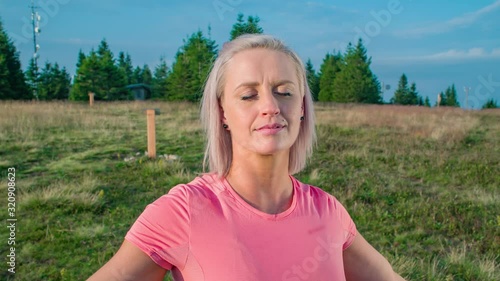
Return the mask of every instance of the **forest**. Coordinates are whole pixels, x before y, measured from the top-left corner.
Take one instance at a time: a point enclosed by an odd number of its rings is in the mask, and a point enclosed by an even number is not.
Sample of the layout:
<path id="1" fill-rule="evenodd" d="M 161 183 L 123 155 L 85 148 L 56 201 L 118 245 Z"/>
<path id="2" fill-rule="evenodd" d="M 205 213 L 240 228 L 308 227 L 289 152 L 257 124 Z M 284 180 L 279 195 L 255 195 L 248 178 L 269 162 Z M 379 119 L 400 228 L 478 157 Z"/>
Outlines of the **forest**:
<path id="1" fill-rule="evenodd" d="M 106 39 L 102 39 L 96 49 L 92 48 L 89 53 L 79 52 L 76 56 L 76 74 L 72 77 L 64 66 L 60 66 L 57 62 L 46 62 L 39 68 L 33 57 L 25 71 L 22 69 L 18 51 L 4 29 L 0 18 L 0 100 L 60 100 L 83 101 L 88 99 L 88 93 L 94 93 L 96 100 L 110 101 L 119 100 L 130 100 L 135 99 L 128 86 L 141 84 L 148 89 L 146 99 L 166 101 L 185 101 L 196 102 L 200 100 L 204 83 L 212 62 L 216 58 L 219 46 L 210 36 L 210 25 L 206 34 L 199 30 L 186 37 L 178 49 L 172 64 L 168 65 L 165 58 L 161 57 L 158 65 L 152 67 L 148 65 L 134 66 L 130 54 L 124 51 L 119 51 L 116 57 Z M 357 42 L 349 43 L 344 52 L 334 51 L 326 53 L 319 69 L 315 70 L 310 60 L 305 63 L 309 85 L 314 101 L 344 103 L 383 104 L 382 87 L 377 77 L 370 68 L 371 60 L 361 38 Z M 402 105 L 416 105 L 432 107 L 428 97 L 420 95 L 415 82 L 411 83 L 403 72 L 392 98 L 386 103 Z M 247 33 L 264 33 L 259 16 L 245 16 L 239 13 L 230 33 L 230 40 Z M 460 107 L 455 86 L 451 85 L 440 93 L 439 103 L 433 106 L 445 106 Z M 483 104 L 483 108 L 498 108 L 497 102 L 492 99 Z"/>

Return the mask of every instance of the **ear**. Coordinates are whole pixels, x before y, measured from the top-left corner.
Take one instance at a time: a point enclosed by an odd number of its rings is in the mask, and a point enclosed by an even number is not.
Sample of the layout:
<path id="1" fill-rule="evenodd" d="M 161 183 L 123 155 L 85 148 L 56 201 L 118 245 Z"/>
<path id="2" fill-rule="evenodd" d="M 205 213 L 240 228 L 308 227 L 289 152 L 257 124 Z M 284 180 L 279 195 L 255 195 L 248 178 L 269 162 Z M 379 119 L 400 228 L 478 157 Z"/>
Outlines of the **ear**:
<path id="1" fill-rule="evenodd" d="M 224 123 L 226 121 L 225 114 L 224 110 L 221 104 L 220 100 L 219 98 L 218 108 L 219 106 L 220 121 Z"/>
<path id="2" fill-rule="evenodd" d="M 301 109 L 301 116 L 304 116 L 305 110 L 304 112 L 305 97 L 304 97 L 302 102 Z"/>

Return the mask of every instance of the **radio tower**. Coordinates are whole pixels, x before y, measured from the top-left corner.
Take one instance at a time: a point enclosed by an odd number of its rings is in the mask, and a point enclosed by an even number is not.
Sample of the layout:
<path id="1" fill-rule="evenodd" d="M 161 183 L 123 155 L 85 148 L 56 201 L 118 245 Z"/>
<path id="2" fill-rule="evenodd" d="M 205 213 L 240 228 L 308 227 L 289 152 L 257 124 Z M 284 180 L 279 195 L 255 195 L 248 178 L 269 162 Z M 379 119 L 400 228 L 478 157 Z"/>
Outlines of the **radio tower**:
<path id="1" fill-rule="evenodd" d="M 33 56 L 34 68 L 34 74 L 33 72 L 34 78 L 33 93 L 36 99 L 38 100 L 38 75 L 38 58 L 39 56 L 38 51 L 40 47 L 40 46 L 37 42 L 37 37 L 41 31 L 40 26 L 40 16 L 36 10 L 34 9 L 39 8 L 34 5 L 34 1 L 32 0 L 30 8 L 31 8 L 31 15 L 33 31 L 33 40 L 34 52 Z"/>
<path id="2" fill-rule="evenodd" d="M 465 108 L 467 111 L 468 107 L 468 98 L 469 92 L 471 89 L 471 87 L 464 86 L 464 90 L 466 95 L 465 102 Z"/>

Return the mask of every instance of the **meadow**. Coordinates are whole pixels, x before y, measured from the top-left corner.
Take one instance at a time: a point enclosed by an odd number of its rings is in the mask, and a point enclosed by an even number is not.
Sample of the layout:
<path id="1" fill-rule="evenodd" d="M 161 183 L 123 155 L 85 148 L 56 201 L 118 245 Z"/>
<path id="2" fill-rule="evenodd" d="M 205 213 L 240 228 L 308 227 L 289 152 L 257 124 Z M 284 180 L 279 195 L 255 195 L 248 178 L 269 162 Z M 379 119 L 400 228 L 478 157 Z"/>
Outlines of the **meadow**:
<path id="1" fill-rule="evenodd" d="M 367 240 L 387 257 L 397 271 L 408 280 L 500 280 L 500 110 L 467 111 L 455 108 L 436 108 L 370 105 L 316 104 L 316 111 L 318 140 L 314 155 L 306 169 L 296 176 L 300 180 L 320 187 L 336 196 L 345 206 Z M 2 201 L 1 217 L 7 220 L 7 169 L 14 166 L 16 172 L 17 231 L 16 236 L 16 275 L 7 273 L 8 229 L 2 226 L 0 246 L 3 259 L 0 280 L 84 280 L 104 264 L 119 247 L 127 230 L 146 206 L 175 185 L 189 181 L 202 171 L 204 138 L 199 123 L 198 105 L 185 103 L 141 102 L 88 104 L 63 102 L 0 102 L 0 181 Z M 144 154 L 147 148 L 145 111 L 149 108 L 157 108 L 160 112 L 156 119 L 157 159 L 150 159 Z"/>

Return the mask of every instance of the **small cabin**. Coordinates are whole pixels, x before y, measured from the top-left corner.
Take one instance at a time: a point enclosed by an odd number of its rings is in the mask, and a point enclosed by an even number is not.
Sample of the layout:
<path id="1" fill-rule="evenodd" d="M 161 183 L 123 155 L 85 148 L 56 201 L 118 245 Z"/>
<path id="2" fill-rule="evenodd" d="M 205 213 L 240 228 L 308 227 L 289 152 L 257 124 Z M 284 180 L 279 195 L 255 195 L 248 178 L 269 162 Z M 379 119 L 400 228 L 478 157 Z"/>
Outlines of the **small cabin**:
<path id="1" fill-rule="evenodd" d="M 130 90 L 133 94 L 134 101 L 135 100 L 143 100 L 150 99 L 151 97 L 151 88 L 149 85 L 140 83 L 142 84 L 132 84 L 125 87 Z"/>

